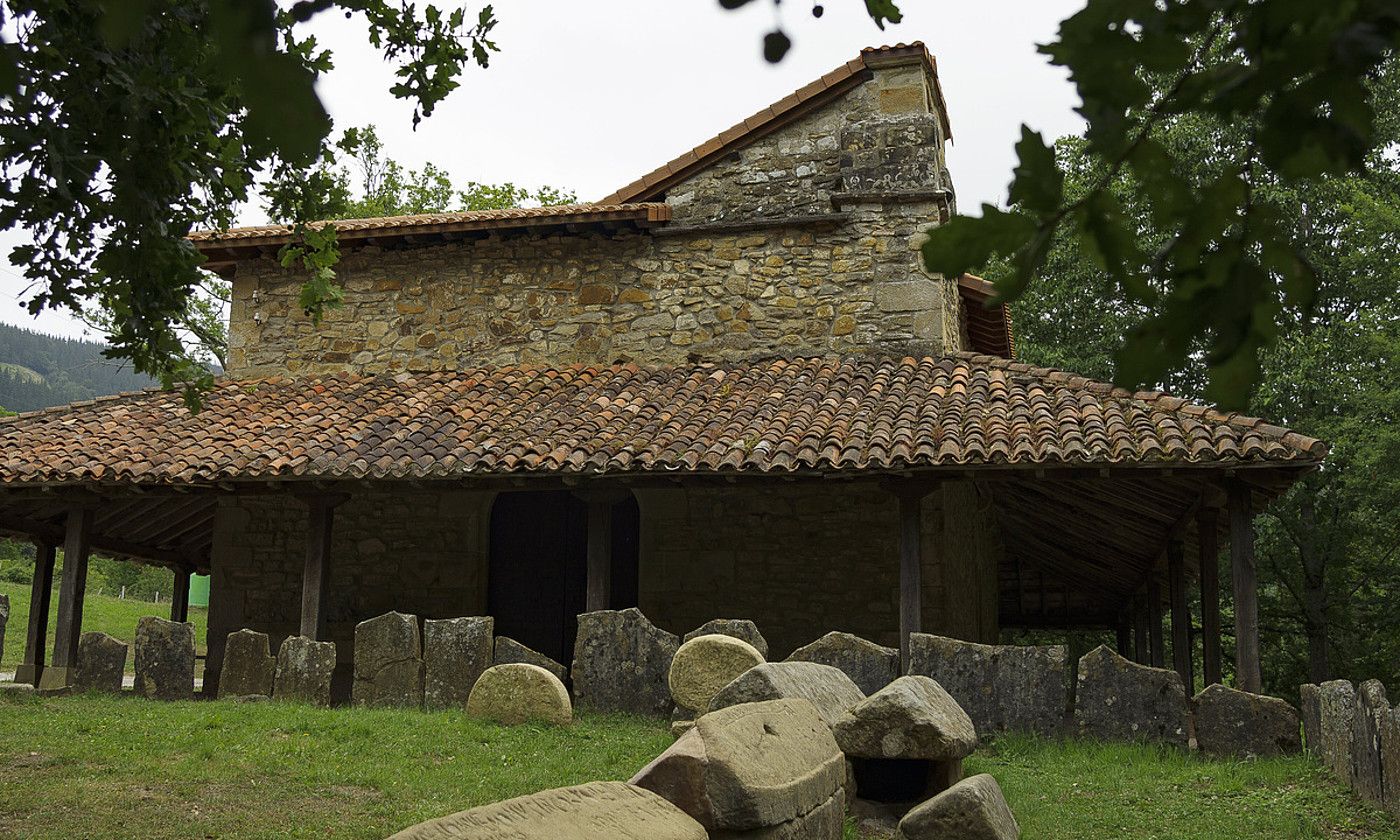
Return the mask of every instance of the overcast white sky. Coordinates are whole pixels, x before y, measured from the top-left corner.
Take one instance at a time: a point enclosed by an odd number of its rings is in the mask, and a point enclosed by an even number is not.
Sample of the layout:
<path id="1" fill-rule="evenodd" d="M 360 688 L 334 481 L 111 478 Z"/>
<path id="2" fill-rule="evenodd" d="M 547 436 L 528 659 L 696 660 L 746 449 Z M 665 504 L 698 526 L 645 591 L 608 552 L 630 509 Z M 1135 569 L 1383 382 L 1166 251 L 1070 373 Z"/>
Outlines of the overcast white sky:
<path id="1" fill-rule="evenodd" d="M 387 94 L 393 71 L 367 43 L 362 23 L 328 13 L 312 23 L 323 43 L 334 49 L 337 67 L 318 87 L 338 127 L 375 124 L 391 156 L 414 167 L 431 160 L 458 180 L 570 187 L 585 201 L 600 198 L 854 57 L 863 46 L 923 40 L 936 56 L 955 138 L 948 158 L 962 212 L 975 212 L 982 202 L 1002 203 L 1014 160 L 1013 146 L 1023 122 L 1051 137 L 1081 131 L 1073 88 L 1034 48 L 1054 35 L 1059 21 L 1083 6 L 1082 0 L 982 0 L 972 3 L 903 0 L 904 22 L 878 31 L 857 0 L 825 0 L 825 16 L 813 19 L 810 0 L 789 0 L 781 6 L 783 22 L 795 45 L 781 65 L 768 65 L 760 55 L 761 36 L 774 26 L 776 12 L 770 0 L 755 0 L 738 12 L 724 12 L 716 0 L 519 0 L 495 4 L 499 24 L 493 36 L 501 49 L 487 70 L 467 69 L 460 88 L 414 131 L 410 107 Z M 0 263 L 0 320 L 76 337 L 84 328 L 61 313 L 45 313 L 35 320 L 21 307 L 26 285 L 15 267 Z M 0 234 L 0 255 L 6 255 L 23 234 Z M 263 222 L 260 206 L 246 211 L 245 223 Z"/>

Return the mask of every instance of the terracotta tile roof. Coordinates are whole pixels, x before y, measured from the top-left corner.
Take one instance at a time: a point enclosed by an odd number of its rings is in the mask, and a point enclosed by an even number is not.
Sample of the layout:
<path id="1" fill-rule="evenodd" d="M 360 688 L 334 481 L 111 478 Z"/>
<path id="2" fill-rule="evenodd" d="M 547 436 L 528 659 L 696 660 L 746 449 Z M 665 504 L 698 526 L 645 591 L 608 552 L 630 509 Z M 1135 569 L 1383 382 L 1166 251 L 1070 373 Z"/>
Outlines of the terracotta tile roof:
<path id="1" fill-rule="evenodd" d="M 640 178 L 601 200 L 605 203 L 655 200 L 667 189 L 717 159 L 754 141 L 848 91 L 867 80 L 871 67 L 912 59 L 921 60 L 933 80 L 935 101 L 947 140 L 952 138 L 945 100 L 938 81 L 936 61 L 921 41 L 910 44 L 866 48 L 855 58 Z"/>
<path id="2" fill-rule="evenodd" d="M 140 392 L 0 420 L 0 480 L 7 484 L 106 482 L 165 484 L 292 478 L 457 478 L 480 474 L 873 471 L 944 465 L 1310 465 L 1324 458 L 1325 444 L 1256 419 L 1223 413 L 1158 393 L 1133 393 L 1071 375 L 981 355 L 961 354 L 944 357 L 773 360 L 674 367 L 530 368 L 226 382 L 216 387 L 202 413 L 192 416 L 175 393 Z"/>

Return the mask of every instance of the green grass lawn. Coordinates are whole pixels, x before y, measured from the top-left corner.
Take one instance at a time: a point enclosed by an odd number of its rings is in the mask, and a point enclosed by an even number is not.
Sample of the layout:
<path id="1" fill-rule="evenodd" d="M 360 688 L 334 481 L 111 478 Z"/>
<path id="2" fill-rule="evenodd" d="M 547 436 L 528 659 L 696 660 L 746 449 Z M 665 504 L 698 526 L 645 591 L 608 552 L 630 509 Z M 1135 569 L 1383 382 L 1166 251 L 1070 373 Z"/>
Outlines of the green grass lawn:
<path id="1" fill-rule="evenodd" d="M 129 643 L 133 642 L 136 625 L 140 618 L 148 615 L 169 618 L 169 605 L 131 599 L 123 600 L 113 597 L 90 594 L 84 600 L 83 630 L 104 632 Z M 23 657 L 28 624 L 30 587 L 26 585 L 0 582 L 0 594 L 9 595 L 11 612 L 7 625 L 3 655 L 0 659 L 0 672 L 13 672 Z M 191 606 L 188 619 L 195 625 L 195 636 L 199 654 L 203 655 L 207 621 L 207 609 Z M 51 598 L 49 642 L 51 657 L 53 634 L 58 606 L 58 590 L 56 586 Z M 132 672 L 134 668 L 134 656 L 129 651 L 127 661 L 127 671 Z"/>
<path id="2" fill-rule="evenodd" d="M 151 838 L 380 838 L 422 820 L 524 793 L 596 779 L 625 779 L 672 742 L 664 723 L 621 716 L 582 716 L 574 728 L 502 727 L 473 721 L 458 713 L 315 709 L 296 705 L 205 702 L 162 704 L 128 698 L 48 698 L 0 691 L 0 837 L 24 838 L 132 837 Z M 1243 763 L 1209 761 L 1144 747 L 1006 739 L 969 761 L 968 772 L 990 772 L 999 779 L 1028 839 L 1105 840 L 1112 838 L 1400 838 L 1393 821 L 1360 803 L 1307 758 Z"/>

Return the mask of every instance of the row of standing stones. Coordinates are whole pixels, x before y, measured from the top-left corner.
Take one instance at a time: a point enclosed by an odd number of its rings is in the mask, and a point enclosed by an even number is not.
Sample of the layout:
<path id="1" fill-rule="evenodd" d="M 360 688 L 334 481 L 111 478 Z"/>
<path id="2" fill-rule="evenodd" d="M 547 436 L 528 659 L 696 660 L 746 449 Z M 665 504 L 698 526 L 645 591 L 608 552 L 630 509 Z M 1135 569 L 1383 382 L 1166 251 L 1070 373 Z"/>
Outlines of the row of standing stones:
<path id="1" fill-rule="evenodd" d="M 1306 685 L 1300 687 L 1303 727 L 1309 750 L 1344 784 L 1348 785 L 1360 796 L 1400 816 L 1400 708 L 1392 708 L 1384 684 L 1377 680 L 1368 680 L 1358 686 L 1345 679 Z"/>

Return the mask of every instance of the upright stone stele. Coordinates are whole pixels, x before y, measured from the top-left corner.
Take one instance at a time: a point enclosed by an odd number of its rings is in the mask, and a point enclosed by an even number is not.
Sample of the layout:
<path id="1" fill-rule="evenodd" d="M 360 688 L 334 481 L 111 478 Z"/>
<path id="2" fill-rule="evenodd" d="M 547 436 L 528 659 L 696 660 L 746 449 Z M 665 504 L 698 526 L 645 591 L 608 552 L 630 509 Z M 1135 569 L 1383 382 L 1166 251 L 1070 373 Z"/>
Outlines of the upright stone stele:
<path id="1" fill-rule="evenodd" d="M 1320 711 L 1320 745 L 1319 758 L 1340 783 L 1349 785 L 1351 781 L 1351 749 L 1353 722 L 1357 701 L 1355 688 L 1351 682 L 1344 680 L 1332 680 L 1319 685 Z"/>
<path id="2" fill-rule="evenodd" d="M 1286 702 L 1278 698 L 1244 692 L 1213 683 L 1193 698 L 1197 744 L 1201 752 L 1221 757 L 1254 758 L 1296 754 L 1301 752 L 1299 712 Z"/>
<path id="3" fill-rule="evenodd" d="M 397 612 L 392 612 L 361 622 L 356 626 L 354 641 L 354 680 L 352 690 L 352 702 L 358 706 L 421 708 L 423 704 L 424 669 L 417 617 Z"/>
<path id="4" fill-rule="evenodd" d="M 715 634 L 726 635 L 745 641 L 756 649 L 765 660 L 769 655 L 768 643 L 752 620 L 744 619 L 713 619 L 686 634 L 682 639 L 682 644 L 700 636 Z"/>
<path id="5" fill-rule="evenodd" d="M 839 668 L 847 674 L 865 694 L 871 695 L 895 680 L 900 674 L 899 650 L 880 645 L 850 633 L 833 631 L 798 649 L 788 656 L 786 661 L 802 661 L 815 662 Z"/>
<path id="6" fill-rule="evenodd" d="M 72 689 L 76 692 L 120 693 L 122 689 L 128 650 L 127 644 L 107 634 L 99 632 L 87 632 L 80 637 L 77 662 Z"/>
<path id="7" fill-rule="evenodd" d="M 135 693 L 152 699 L 169 701 L 193 699 L 195 659 L 194 628 L 190 622 L 174 622 L 152 616 L 145 616 L 140 619 L 137 626 L 135 644 Z"/>
<path id="8" fill-rule="evenodd" d="M 543 668 L 553 674 L 562 682 L 568 680 L 568 669 L 557 661 L 507 636 L 497 636 L 494 642 L 492 665 L 516 664 L 529 664 Z"/>
<path id="9" fill-rule="evenodd" d="M 304 636 L 293 636 L 285 639 L 279 647 L 274 680 L 273 699 L 281 701 L 300 702 L 320 706 L 330 706 L 332 678 L 336 664 L 336 647 L 334 642 L 314 640 Z"/>
<path id="10" fill-rule="evenodd" d="M 598 711 L 621 711 L 647 715 L 664 716 L 672 710 L 672 699 L 668 684 L 669 668 L 679 646 L 679 637 L 655 627 L 636 607 L 620 611 L 602 610 L 578 615 L 578 631 L 572 668 L 574 695 L 579 705 Z"/>
<path id="11" fill-rule="evenodd" d="M 1080 658 L 1074 720 L 1082 734 L 1108 741 L 1155 741 L 1186 748 L 1189 744 L 1189 706 L 1181 676 L 1174 670 L 1144 666 L 1125 659 L 1106 646 L 1101 646 Z"/>
<path id="12" fill-rule="evenodd" d="M 981 644 L 928 634 L 911 634 L 909 673 L 927 676 L 938 682 L 966 711 L 980 735 L 1009 731 L 1030 732 L 1051 737 L 1060 729 L 1064 719 L 1068 694 L 1068 648 L 1063 645 L 1039 646 L 1009 646 Z"/>
<path id="13" fill-rule="evenodd" d="M 1305 745 L 1308 752 L 1316 757 L 1321 755 L 1321 699 L 1319 686 L 1312 684 L 1302 684 L 1300 688 L 1300 708 Z"/>
<path id="14" fill-rule="evenodd" d="M 512 663 L 489 667 L 477 680 L 466 703 L 466 715 L 508 725 L 516 725 L 535 720 L 564 727 L 572 723 L 572 704 L 564 684 L 553 674 L 541 667 L 524 663 Z"/>
<path id="15" fill-rule="evenodd" d="M 218 688 L 218 698 L 270 698 L 273 692 L 276 669 L 276 660 L 271 654 L 268 634 L 242 628 L 228 635 Z"/>
<path id="16" fill-rule="evenodd" d="M 668 682 L 675 704 L 693 714 L 708 712 L 711 701 L 719 691 L 748 670 L 763 663 L 763 657 L 753 646 L 738 638 L 720 634 L 710 634 L 693 638 L 680 646 L 674 657 L 669 671 Z"/>
<path id="17" fill-rule="evenodd" d="M 1357 794 L 1375 804 L 1381 804 L 1383 800 L 1381 733 L 1385 719 L 1389 717 L 1391 709 L 1384 686 L 1378 679 L 1364 681 L 1357 689 L 1355 713 L 1353 717 L 1351 753 L 1351 786 Z"/>
<path id="18" fill-rule="evenodd" d="M 424 706 L 431 711 L 465 707 L 473 687 L 484 671 L 492 665 L 494 621 L 492 617 L 463 617 L 424 621 Z"/>
<path id="19" fill-rule="evenodd" d="M 0 594 L 0 660 L 2 660 L 4 651 L 6 629 L 10 613 L 10 603 L 8 595 L 4 594 Z"/>

